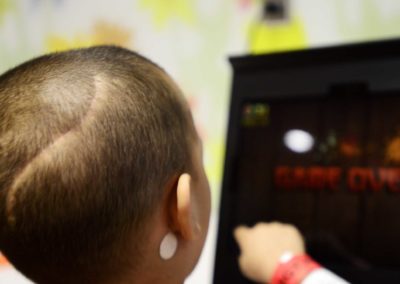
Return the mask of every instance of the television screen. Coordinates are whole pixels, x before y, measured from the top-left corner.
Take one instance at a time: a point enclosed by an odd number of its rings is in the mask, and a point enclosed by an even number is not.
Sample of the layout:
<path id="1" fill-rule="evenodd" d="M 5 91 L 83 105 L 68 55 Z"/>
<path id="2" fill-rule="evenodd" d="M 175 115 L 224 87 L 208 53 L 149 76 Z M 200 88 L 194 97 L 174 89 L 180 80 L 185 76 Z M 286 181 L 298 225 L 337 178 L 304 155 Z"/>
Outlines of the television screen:
<path id="1" fill-rule="evenodd" d="M 400 244 L 400 131 L 400 45 L 398 41 L 364 44 L 246 58 L 233 60 L 235 71 L 228 138 L 214 283 L 250 283 L 241 276 L 236 261 L 239 252 L 231 233 L 238 224 L 252 225 L 262 221 L 279 221 L 296 225 L 305 237 L 308 253 L 322 264 L 353 283 L 377 283 L 381 281 L 400 281 Z M 385 48 L 393 51 L 385 54 Z"/>

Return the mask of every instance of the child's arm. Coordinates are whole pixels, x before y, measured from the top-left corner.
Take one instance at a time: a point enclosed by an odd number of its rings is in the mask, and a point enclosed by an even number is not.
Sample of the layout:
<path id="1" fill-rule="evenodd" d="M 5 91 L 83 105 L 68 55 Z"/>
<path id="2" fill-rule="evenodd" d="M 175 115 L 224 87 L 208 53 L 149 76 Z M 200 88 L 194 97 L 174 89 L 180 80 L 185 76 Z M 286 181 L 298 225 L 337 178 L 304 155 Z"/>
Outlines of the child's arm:
<path id="1" fill-rule="evenodd" d="M 293 226 L 279 223 L 260 223 L 251 228 L 241 226 L 237 228 L 234 233 L 241 250 L 241 254 L 239 258 L 239 263 L 242 273 L 251 280 L 262 283 L 283 284 L 314 284 L 318 283 L 335 284 L 347 283 L 347 282 L 320 266 L 305 254 L 304 242 L 302 237 L 298 230 Z"/>

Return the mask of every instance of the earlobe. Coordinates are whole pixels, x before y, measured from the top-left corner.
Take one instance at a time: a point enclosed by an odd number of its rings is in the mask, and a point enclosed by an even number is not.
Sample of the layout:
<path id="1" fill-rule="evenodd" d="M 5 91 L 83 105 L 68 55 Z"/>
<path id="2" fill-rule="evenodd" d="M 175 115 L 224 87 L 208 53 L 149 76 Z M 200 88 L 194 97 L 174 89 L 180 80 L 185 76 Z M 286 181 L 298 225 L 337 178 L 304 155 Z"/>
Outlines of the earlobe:
<path id="1" fill-rule="evenodd" d="M 167 206 L 168 210 L 168 222 L 170 231 L 165 235 L 161 241 L 159 251 L 160 257 L 165 260 L 171 259 L 175 254 L 178 247 L 178 237 L 187 240 L 193 239 L 197 230 L 197 225 L 193 217 L 191 198 L 191 176 L 188 174 L 183 174 L 178 177 L 178 181 L 176 178 L 169 183 L 168 196 L 167 198 L 168 202 Z"/>

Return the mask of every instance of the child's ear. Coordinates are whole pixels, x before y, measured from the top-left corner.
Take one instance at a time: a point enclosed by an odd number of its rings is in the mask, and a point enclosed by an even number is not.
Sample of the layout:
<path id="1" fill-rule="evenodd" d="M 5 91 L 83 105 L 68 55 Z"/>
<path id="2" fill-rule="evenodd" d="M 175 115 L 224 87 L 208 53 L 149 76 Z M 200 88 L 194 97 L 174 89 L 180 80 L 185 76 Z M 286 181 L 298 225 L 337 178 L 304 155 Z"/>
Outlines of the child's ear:
<path id="1" fill-rule="evenodd" d="M 169 216 L 173 231 L 179 235 L 186 240 L 190 240 L 194 239 L 198 235 L 199 231 L 198 219 L 193 201 L 193 192 L 191 176 L 185 173 L 179 176 L 178 180 L 174 188 L 170 192 L 170 196 L 169 200 L 170 204 L 169 209 Z"/>

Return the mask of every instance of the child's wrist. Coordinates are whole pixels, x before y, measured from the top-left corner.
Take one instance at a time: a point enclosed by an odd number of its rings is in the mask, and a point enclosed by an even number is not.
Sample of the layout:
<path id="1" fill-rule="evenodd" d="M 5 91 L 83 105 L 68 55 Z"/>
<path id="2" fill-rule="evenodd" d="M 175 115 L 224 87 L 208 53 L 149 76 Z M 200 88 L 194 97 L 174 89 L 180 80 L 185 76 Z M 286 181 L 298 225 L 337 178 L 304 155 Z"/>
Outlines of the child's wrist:
<path id="1" fill-rule="evenodd" d="M 271 284 L 298 284 L 302 282 L 310 273 L 316 269 L 322 267 L 310 257 L 306 254 L 294 254 L 290 252 L 285 252 L 280 258 L 278 264 L 272 277 Z"/>

